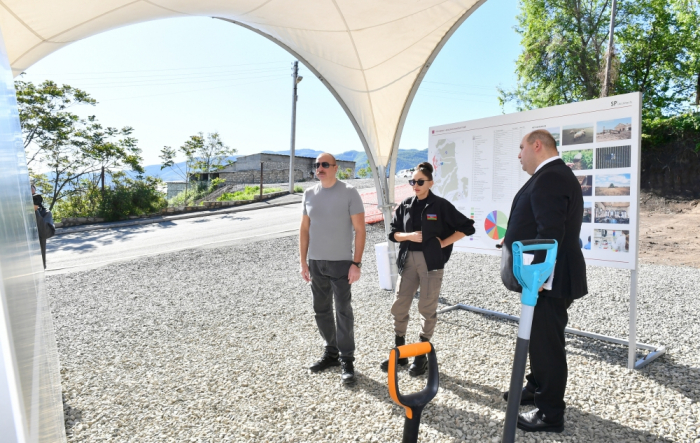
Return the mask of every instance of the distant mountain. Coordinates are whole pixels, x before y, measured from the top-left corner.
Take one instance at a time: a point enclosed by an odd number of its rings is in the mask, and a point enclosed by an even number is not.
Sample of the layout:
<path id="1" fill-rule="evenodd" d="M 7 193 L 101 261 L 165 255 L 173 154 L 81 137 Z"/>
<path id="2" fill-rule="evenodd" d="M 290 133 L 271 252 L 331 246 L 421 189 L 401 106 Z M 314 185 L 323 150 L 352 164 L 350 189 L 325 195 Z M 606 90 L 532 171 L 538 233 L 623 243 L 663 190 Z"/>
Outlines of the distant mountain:
<path id="1" fill-rule="evenodd" d="M 318 151 L 310 149 L 295 149 L 295 156 L 300 157 L 308 157 L 315 158 L 319 155 L 325 151 Z M 279 151 L 272 151 L 266 150 L 261 153 L 279 154 L 284 155 L 290 155 L 291 150 Z"/>
<path id="2" fill-rule="evenodd" d="M 397 158 L 397 171 L 404 169 L 409 169 L 428 159 L 428 149 L 422 150 L 399 150 Z M 161 165 L 145 165 L 146 175 L 162 178 L 163 181 L 180 181 L 184 180 L 177 167 L 167 168 L 161 170 Z M 334 155 L 339 160 L 354 161 L 356 165 L 355 172 L 367 165 L 367 157 L 365 151 L 356 151 L 352 150 Z M 311 157 L 315 158 L 324 152 L 310 149 L 296 149 L 295 156 Z M 265 153 L 289 155 L 291 150 L 283 151 L 261 151 Z M 184 161 L 176 164 L 184 172 Z M 238 156 L 233 156 L 229 158 L 234 161 Z"/>
<path id="3" fill-rule="evenodd" d="M 185 162 L 184 161 L 178 162 L 172 167 L 161 169 L 161 164 L 149 165 L 144 167 L 146 176 L 151 176 L 161 178 L 164 182 L 177 181 L 184 181 Z M 227 158 L 233 162 L 240 156 L 236 155 Z"/>

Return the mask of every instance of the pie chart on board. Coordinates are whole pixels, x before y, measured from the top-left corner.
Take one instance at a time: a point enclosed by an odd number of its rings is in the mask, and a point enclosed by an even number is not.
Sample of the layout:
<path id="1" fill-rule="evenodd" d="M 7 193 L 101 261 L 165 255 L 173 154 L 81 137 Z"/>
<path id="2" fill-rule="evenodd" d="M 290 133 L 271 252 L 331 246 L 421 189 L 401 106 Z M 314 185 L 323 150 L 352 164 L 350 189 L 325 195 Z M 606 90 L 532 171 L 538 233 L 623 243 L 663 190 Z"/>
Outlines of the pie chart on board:
<path id="1" fill-rule="evenodd" d="M 500 240 L 505 236 L 508 222 L 508 217 L 502 212 L 497 210 L 489 213 L 486 217 L 484 223 L 484 227 L 487 235 L 491 238 L 495 240 Z"/>

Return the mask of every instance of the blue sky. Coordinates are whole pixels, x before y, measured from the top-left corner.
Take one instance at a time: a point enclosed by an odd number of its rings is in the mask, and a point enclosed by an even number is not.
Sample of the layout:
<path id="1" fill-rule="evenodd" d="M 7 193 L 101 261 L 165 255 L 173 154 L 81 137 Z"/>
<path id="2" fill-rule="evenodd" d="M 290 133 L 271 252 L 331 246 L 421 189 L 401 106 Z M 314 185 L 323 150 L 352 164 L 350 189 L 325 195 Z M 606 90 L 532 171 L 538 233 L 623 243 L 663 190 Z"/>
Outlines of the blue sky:
<path id="1" fill-rule="evenodd" d="M 613 183 L 617 187 L 629 187 L 631 178 L 630 174 L 619 174 L 615 175 L 601 175 L 596 177 L 596 186 L 599 187 L 603 186 L 606 187 Z"/>
<path id="2" fill-rule="evenodd" d="M 237 149 L 239 154 L 249 154 L 266 150 L 279 151 L 289 149 L 291 112 L 291 55 L 264 38 L 230 23 L 208 18 L 179 18 L 143 23 L 106 32 L 69 45 L 44 58 L 28 69 L 22 79 L 36 83 L 48 79 L 85 90 L 99 102 L 95 107 L 83 106 L 72 109 L 81 116 L 96 115 L 105 126 L 133 126 L 146 165 L 160 163 L 158 156 L 162 146 L 179 146 L 192 134 L 218 131 L 227 144 Z M 402 135 L 400 149 L 426 149 L 429 127 L 501 114 L 496 87 L 512 88 L 515 84 L 515 61 L 520 51 L 520 39 L 514 31 L 517 3 L 510 0 L 488 0 L 464 23 L 442 50 L 428 72 L 414 100 Z M 321 83 L 301 65 L 300 73 L 304 78 L 299 87 L 296 148 L 338 152 L 363 149 L 356 132 L 338 103 Z"/>

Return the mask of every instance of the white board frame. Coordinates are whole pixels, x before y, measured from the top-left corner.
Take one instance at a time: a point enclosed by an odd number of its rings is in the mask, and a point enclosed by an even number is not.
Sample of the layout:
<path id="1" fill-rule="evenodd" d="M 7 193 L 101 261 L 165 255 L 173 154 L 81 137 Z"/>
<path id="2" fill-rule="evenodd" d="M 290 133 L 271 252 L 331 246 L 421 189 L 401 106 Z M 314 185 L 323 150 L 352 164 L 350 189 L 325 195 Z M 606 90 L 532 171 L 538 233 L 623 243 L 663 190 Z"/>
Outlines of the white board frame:
<path id="1" fill-rule="evenodd" d="M 629 336 L 627 340 L 570 328 L 565 329 L 569 333 L 628 346 L 628 369 L 639 369 L 665 353 L 665 347 L 636 342 L 636 331 L 638 275 L 639 200 L 641 161 L 641 92 L 616 96 L 481 119 L 431 127 L 429 131 L 428 159 L 435 167 L 433 191 L 449 200 L 468 217 L 474 219 L 477 233 L 456 243 L 455 251 L 501 255 L 496 247 L 503 235 L 486 219 L 502 222 L 509 214 L 512 198 L 529 177 L 522 169 L 517 158 L 521 137 L 536 129 L 547 129 L 554 134 L 558 128 L 560 154 L 571 167 L 575 175 L 590 178 L 579 180 L 590 185 L 590 194 L 584 193 L 584 208 L 591 207 L 590 221 L 582 224 L 582 251 L 588 265 L 630 269 L 630 295 Z M 463 309 L 517 321 L 519 317 L 463 304 L 459 304 L 437 312 Z M 596 217 L 596 202 L 602 211 L 605 203 L 629 204 L 626 214 L 619 210 L 611 217 Z M 605 126 L 609 122 L 632 125 L 626 132 L 618 133 Z M 586 155 L 592 150 L 590 163 L 577 160 L 574 154 Z M 637 361 L 637 349 L 650 351 Z M 590 235 L 589 250 L 583 248 Z M 624 139 L 612 140 L 613 134 Z M 626 241 L 620 243 L 621 235 L 625 235 Z"/>

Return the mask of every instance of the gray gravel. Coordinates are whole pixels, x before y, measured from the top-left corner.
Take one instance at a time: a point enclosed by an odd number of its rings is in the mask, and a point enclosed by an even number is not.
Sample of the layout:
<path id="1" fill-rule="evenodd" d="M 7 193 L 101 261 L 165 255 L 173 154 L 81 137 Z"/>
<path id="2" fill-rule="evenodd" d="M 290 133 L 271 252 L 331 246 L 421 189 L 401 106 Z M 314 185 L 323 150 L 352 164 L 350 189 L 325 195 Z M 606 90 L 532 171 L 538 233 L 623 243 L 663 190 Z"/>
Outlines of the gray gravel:
<path id="1" fill-rule="evenodd" d="M 220 442 L 401 441 L 403 409 L 393 404 L 388 395 L 385 374 L 379 370 L 379 362 L 386 357 L 394 339 L 389 311 L 392 294 L 378 289 L 373 245 L 384 240 L 383 226 L 369 227 L 362 279 L 353 288 L 356 327 L 358 384 L 350 389 L 341 385 L 338 368 L 311 375 L 306 368 L 322 354 L 322 344 L 314 324 L 310 290 L 298 276 L 296 236 L 236 247 L 186 251 L 114 264 L 87 272 L 47 276 L 47 285 L 55 319 L 61 364 L 68 439 L 72 442 Z M 700 349 L 699 269 L 643 265 L 640 271 L 639 340 L 668 345 L 669 354 L 641 371 L 626 370 L 627 348 L 584 338 L 568 337 L 570 375 L 567 396 L 566 430 L 561 434 L 531 435 L 518 432 L 518 442 L 700 442 Z M 441 314 L 434 339 L 441 370 L 441 390 L 423 414 L 420 442 L 499 442 L 505 406 L 500 394 L 508 386 L 517 325 L 461 310 Z M 497 257 L 455 253 L 447 268 L 442 294 L 445 304 L 462 302 L 518 315 L 518 296 L 501 289 Z M 570 325 L 605 334 L 626 336 L 628 271 L 588 268 L 590 295 L 571 306 Z M 400 373 L 402 393 L 423 388 L 426 378 L 410 379 L 405 369 Z M 408 337 L 418 338 L 415 304 Z"/>

